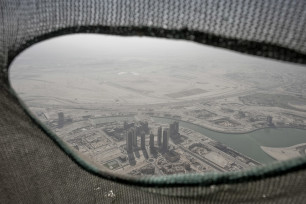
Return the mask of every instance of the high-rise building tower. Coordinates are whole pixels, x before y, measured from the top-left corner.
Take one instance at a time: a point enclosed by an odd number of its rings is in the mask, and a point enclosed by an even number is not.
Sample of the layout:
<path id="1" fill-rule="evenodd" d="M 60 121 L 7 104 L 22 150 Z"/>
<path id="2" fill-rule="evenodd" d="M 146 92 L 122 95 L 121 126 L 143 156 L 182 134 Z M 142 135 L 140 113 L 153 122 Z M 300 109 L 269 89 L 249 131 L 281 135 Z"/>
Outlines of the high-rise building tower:
<path id="1" fill-rule="evenodd" d="M 162 129 L 161 125 L 158 129 L 158 146 L 161 147 L 162 145 Z"/>
<path id="2" fill-rule="evenodd" d="M 149 129 L 148 122 L 146 120 L 144 123 L 144 129 L 146 133 L 149 133 Z"/>
<path id="3" fill-rule="evenodd" d="M 135 134 L 138 136 L 140 136 L 140 125 L 137 124 L 135 127 Z"/>
<path id="4" fill-rule="evenodd" d="M 180 122 L 176 121 L 174 123 L 175 128 L 175 132 L 178 133 L 179 133 L 179 123 Z"/>
<path id="5" fill-rule="evenodd" d="M 130 129 L 128 132 L 127 130 L 126 137 L 126 149 L 128 153 L 132 152 L 133 146 L 133 133 Z"/>
<path id="6" fill-rule="evenodd" d="M 151 131 L 150 136 L 150 140 L 149 144 L 151 149 L 155 148 L 154 147 L 154 135 Z"/>
<path id="7" fill-rule="evenodd" d="M 173 124 L 174 124 L 174 135 L 177 139 L 180 135 L 179 132 L 179 124 L 176 120 Z"/>
<path id="8" fill-rule="evenodd" d="M 58 128 L 62 128 L 64 125 L 64 113 L 63 112 L 59 112 L 58 115 Z"/>
<path id="9" fill-rule="evenodd" d="M 133 127 L 131 130 L 133 134 L 133 140 L 132 138 L 133 142 L 133 147 L 137 147 L 137 127 Z"/>
<path id="10" fill-rule="evenodd" d="M 272 119 L 273 119 L 272 116 L 268 116 L 267 118 L 267 122 L 269 126 L 273 126 Z"/>
<path id="11" fill-rule="evenodd" d="M 174 136 L 174 123 L 170 123 L 169 128 L 169 135 L 170 133 L 169 137 L 173 138 Z"/>
<path id="12" fill-rule="evenodd" d="M 127 121 L 124 121 L 124 130 L 127 130 L 128 129 L 128 125 Z"/>
<path id="13" fill-rule="evenodd" d="M 145 133 L 143 130 L 141 133 L 141 148 L 144 149 L 145 149 Z"/>
<path id="14" fill-rule="evenodd" d="M 163 139 L 162 150 L 163 152 L 167 152 L 168 150 L 169 136 L 169 129 L 167 128 L 166 127 L 163 131 Z"/>
<path id="15" fill-rule="evenodd" d="M 176 121 L 172 123 L 170 123 L 169 127 L 169 131 L 170 135 L 168 135 L 172 138 L 176 138 L 179 137 L 179 123 Z"/>

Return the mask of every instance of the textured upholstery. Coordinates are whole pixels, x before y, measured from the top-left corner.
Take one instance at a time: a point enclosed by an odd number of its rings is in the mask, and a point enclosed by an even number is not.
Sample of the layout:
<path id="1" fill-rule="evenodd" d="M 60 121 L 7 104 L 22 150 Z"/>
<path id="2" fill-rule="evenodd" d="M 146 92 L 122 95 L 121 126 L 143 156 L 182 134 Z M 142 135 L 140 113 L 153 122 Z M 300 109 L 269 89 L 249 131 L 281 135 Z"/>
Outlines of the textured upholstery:
<path id="1" fill-rule="evenodd" d="M 253 174 L 227 175 L 218 179 L 203 177 L 172 177 L 160 178 L 156 181 L 130 181 L 114 177 L 108 178 L 105 174 L 93 171 L 81 164 L 62 147 L 28 115 L 10 89 L 8 78 L 8 68 L 10 63 L 18 53 L 36 42 L 55 36 L 68 33 L 81 32 L 104 33 L 126 35 L 142 35 L 186 39 L 260 56 L 306 64 L 306 0 L 233 0 L 229 1 L 215 0 L 166 0 L 162 1 L 152 0 L 48 0 L 0 0 L 0 140 L 0 203 L 204 203 L 304 203 L 306 198 L 306 159 L 302 158 L 298 161 L 287 162 L 285 166 L 271 167 L 262 171 L 258 170 Z M 111 190 L 115 195 L 108 194 Z"/>

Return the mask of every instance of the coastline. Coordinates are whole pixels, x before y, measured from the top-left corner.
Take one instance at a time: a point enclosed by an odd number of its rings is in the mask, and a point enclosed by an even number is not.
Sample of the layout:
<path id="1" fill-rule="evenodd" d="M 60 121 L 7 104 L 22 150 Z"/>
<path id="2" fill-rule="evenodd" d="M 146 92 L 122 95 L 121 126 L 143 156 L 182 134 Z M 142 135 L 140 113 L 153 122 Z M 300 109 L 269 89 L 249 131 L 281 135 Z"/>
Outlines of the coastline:
<path id="1" fill-rule="evenodd" d="M 267 154 L 273 158 L 278 161 L 282 161 L 295 158 L 303 155 L 302 153 L 301 155 L 299 148 L 304 147 L 305 149 L 306 143 L 302 143 L 296 145 L 285 147 L 274 147 L 260 146 L 263 151 Z M 305 150 L 304 151 L 305 153 Z"/>
<path id="2" fill-rule="evenodd" d="M 287 126 L 279 127 L 264 127 L 251 130 L 241 131 L 236 131 L 238 132 L 232 131 L 228 132 L 228 131 L 216 129 L 210 128 L 212 127 L 206 127 L 208 126 L 198 124 L 183 120 L 179 119 L 177 119 L 166 117 L 155 116 L 151 116 L 149 117 L 156 118 L 163 118 L 165 119 L 188 123 L 193 125 L 197 125 L 198 126 L 206 129 L 212 131 L 220 133 L 231 134 L 245 134 L 254 132 L 259 130 L 266 129 L 280 129 L 284 128 L 288 129 L 288 128 L 304 130 L 306 131 L 306 129 L 301 128 L 297 127 L 285 127 Z"/>

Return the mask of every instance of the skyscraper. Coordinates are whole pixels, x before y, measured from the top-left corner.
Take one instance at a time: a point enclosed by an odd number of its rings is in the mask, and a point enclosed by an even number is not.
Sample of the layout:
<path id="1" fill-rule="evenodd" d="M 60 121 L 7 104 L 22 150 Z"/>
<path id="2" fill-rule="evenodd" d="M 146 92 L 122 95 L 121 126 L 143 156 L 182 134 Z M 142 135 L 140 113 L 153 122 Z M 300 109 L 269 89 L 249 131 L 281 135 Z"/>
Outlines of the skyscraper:
<path id="1" fill-rule="evenodd" d="M 173 138 L 174 134 L 174 123 L 170 123 L 169 128 L 169 135 L 170 133 L 169 137 Z"/>
<path id="2" fill-rule="evenodd" d="M 140 136 L 140 132 L 142 131 L 140 131 L 141 129 L 141 128 L 139 124 L 136 124 L 135 127 L 135 134 L 136 136 Z"/>
<path id="3" fill-rule="evenodd" d="M 163 139 L 162 150 L 163 152 L 167 152 L 168 150 L 169 136 L 169 129 L 167 128 L 166 127 L 163 131 Z"/>
<path id="4" fill-rule="evenodd" d="M 132 138 L 133 142 L 133 147 L 137 147 L 137 127 L 133 127 L 131 130 L 133 134 L 133 140 Z"/>
<path id="5" fill-rule="evenodd" d="M 170 135 L 168 135 L 172 138 L 177 138 L 179 135 L 179 123 L 176 121 L 172 123 L 170 123 L 169 127 L 169 131 Z"/>
<path id="6" fill-rule="evenodd" d="M 158 129 L 158 146 L 161 147 L 162 145 L 162 129 L 161 125 Z"/>
<path id="7" fill-rule="evenodd" d="M 146 120 L 144 123 L 144 129 L 146 133 L 149 133 L 149 129 L 148 122 Z"/>
<path id="8" fill-rule="evenodd" d="M 124 121 L 124 130 L 127 130 L 128 129 L 128 125 L 127 121 Z"/>
<path id="9" fill-rule="evenodd" d="M 176 120 L 173 124 L 174 124 L 174 137 L 178 138 L 180 136 L 179 131 L 179 124 Z"/>
<path id="10" fill-rule="evenodd" d="M 126 134 L 126 149 L 128 153 L 132 152 L 133 144 L 133 134 L 131 130 L 128 130 Z"/>
<path id="11" fill-rule="evenodd" d="M 149 145 L 150 143 L 150 148 L 153 149 L 154 147 L 154 135 L 151 131 L 150 136 L 150 140 Z"/>
<path id="12" fill-rule="evenodd" d="M 144 149 L 145 149 L 145 133 L 143 130 L 141 133 L 141 148 Z"/>

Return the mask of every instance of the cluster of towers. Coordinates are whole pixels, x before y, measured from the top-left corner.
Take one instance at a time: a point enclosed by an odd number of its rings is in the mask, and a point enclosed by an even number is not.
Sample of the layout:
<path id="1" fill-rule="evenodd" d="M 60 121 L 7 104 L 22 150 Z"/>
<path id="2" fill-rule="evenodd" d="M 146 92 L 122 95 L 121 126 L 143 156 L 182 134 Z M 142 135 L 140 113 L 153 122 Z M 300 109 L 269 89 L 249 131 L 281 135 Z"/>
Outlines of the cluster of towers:
<path id="1" fill-rule="evenodd" d="M 139 135 L 141 139 L 140 143 L 140 147 L 141 149 L 145 149 L 145 145 L 146 135 L 149 131 L 148 123 L 147 122 L 141 123 L 135 126 L 134 124 L 130 125 L 125 122 L 124 124 L 124 128 L 127 129 L 126 134 L 126 146 L 127 152 L 132 152 L 134 148 L 138 148 L 137 143 L 137 138 Z M 157 144 L 161 151 L 166 152 L 168 151 L 169 141 L 169 137 L 173 138 L 177 138 L 179 135 L 179 123 L 177 122 L 173 122 L 175 123 L 170 124 L 170 128 L 165 128 L 159 127 L 157 133 Z M 150 148 L 153 149 L 154 147 L 155 136 L 152 132 L 150 133 L 149 144 Z"/>
<path id="2" fill-rule="evenodd" d="M 134 123 L 127 124 L 129 123 L 125 122 L 124 123 L 124 128 L 126 131 L 126 146 L 127 152 L 132 152 L 133 150 L 133 148 L 137 148 L 138 147 L 137 142 L 137 137 L 140 136 L 141 138 L 141 148 L 145 148 L 145 136 L 149 131 L 148 122 L 140 122 L 136 124 Z"/>
<path id="3" fill-rule="evenodd" d="M 164 153 L 168 151 L 169 139 L 170 137 L 174 139 L 179 137 L 180 136 L 179 131 L 179 123 L 176 121 L 172 123 L 170 123 L 169 128 L 164 128 L 164 129 L 161 127 L 158 128 L 158 145 Z"/>

